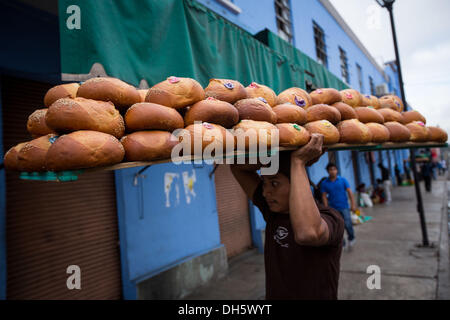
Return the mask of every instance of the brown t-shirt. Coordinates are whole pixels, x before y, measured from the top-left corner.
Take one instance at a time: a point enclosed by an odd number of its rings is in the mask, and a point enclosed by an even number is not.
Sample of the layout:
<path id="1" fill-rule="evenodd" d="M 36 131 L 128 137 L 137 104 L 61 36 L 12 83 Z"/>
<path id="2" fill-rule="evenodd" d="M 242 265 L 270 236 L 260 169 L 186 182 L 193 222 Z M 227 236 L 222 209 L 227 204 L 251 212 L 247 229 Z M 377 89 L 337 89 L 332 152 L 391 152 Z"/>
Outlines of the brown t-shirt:
<path id="1" fill-rule="evenodd" d="M 271 300 L 283 299 L 323 300 L 336 300 L 337 296 L 340 267 L 340 260 L 344 230 L 344 220 L 336 210 L 317 204 L 322 218 L 327 222 L 330 236 L 328 243 L 320 247 L 301 246 L 295 242 L 289 214 L 283 214 L 271 212 L 262 194 L 262 182 L 256 190 L 252 201 L 261 211 L 266 222 L 265 243 L 266 299 Z"/>

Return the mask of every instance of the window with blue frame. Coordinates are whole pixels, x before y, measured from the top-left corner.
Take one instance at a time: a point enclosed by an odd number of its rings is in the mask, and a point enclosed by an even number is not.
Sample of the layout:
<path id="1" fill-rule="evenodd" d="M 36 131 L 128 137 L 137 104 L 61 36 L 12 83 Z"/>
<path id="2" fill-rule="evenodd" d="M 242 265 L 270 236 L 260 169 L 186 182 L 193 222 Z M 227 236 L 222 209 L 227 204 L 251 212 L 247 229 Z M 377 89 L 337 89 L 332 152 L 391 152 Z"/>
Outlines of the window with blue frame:
<path id="1" fill-rule="evenodd" d="M 278 31 L 278 36 L 292 44 L 293 40 L 292 28 L 291 15 L 291 10 L 289 0 L 275 0 L 275 7 L 276 19 Z"/>
<path id="2" fill-rule="evenodd" d="M 348 60 L 346 51 L 339 47 L 340 56 L 340 60 L 341 74 L 343 81 L 345 81 L 348 85 L 350 82 L 349 70 L 348 65 Z"/>
<path id="3" fill-rule="evenodd" d="M 317 61 L 322 64 L 326 67 L 328 67 L 328 61 L 326 48 L 325 35 L 324 31 L 317 23 L 313 21 L 314 39 L 315 40 L 316 54 Z"/>
<path id="4" fill-rule="evenodd" d="M 356 64 L 358 78 L 359 88 L 361 93 L 365 92 L 364 88 L 363 77 L 362 67 L 358 64 Z"/>
<path id="5" fill-rule="evenodd" d="M 370 93 L 370 94 L 375 96 L 376 94 L 376 90 L 373 78 L 370 75 L 369 77 Z"/>

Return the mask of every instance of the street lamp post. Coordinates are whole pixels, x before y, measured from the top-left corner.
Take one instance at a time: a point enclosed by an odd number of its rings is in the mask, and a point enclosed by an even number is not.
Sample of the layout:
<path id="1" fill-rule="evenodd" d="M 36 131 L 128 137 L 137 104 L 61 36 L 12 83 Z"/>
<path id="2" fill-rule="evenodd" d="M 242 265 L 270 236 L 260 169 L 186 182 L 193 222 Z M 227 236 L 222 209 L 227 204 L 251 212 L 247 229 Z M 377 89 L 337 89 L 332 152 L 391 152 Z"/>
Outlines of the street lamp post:
<path id="1" fill-rule="evenodd" d="M 429 247 L 430 245 L 428 238 L 425 216 L 423 205 L 422 196 L 418 179 L 416 164 L 415 151 L 414 149 L 410 149 L 411 165 L 413 173 L 414 179 L 415 189 L 417 200 L 417 208 L 419 215 L 422 233 L 422 245 L 425 247 Z M 406 111 L 408 107 L 405 94 L 400 59 L 395 26 L 393 12 L 393 5 L 396 0 L 376 0 L 381 7 L 385 8 L 389 11 L 393 39 L 396 58 L 397 69 L 398 73 L 400 89 L 403 103 Z"/>

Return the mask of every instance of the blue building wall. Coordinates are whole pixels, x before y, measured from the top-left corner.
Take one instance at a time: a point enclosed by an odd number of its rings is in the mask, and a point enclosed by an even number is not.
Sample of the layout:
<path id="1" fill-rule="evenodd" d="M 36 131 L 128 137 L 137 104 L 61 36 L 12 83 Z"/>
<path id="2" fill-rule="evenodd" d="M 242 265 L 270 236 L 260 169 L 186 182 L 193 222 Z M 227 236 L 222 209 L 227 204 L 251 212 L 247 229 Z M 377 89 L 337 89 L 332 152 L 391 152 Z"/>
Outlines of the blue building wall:
<path id="1" fill-rule="evenodd" d="M 122 263 L 122 274 L 125 299 L 135 299 L 135 284 L 186 260 L 202 254 L 220 246 L 220 236 L 215 194 L 214 176 L 210 174 L 212 170 L 212 165 L 199 166 L 183 164 L 179 165 L 171 164 L 161 164 L 150 167 L 144 172 L 145 178 L 139 177 L 137 186 L 134 185 L 135 175 L 141 168 L 133 168 L 115 171 L 116 187 L 120 232 Z"/>

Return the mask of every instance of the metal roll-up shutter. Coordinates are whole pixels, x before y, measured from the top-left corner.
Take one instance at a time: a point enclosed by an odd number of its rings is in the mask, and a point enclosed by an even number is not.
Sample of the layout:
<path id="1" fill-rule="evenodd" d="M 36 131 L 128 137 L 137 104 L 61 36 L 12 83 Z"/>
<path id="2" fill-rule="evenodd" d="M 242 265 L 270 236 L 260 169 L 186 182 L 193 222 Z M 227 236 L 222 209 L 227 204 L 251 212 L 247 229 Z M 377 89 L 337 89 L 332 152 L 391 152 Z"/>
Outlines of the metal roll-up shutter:
<path id="1" fill-rule="evenodd" d="M 121 281 L 118 230 L 114 177 L 113 172 L 100 172 L 80 175 L 78 181 L 61 183 L 19 180 L 18 173 L 6 171 L 6 193 L 7 298 L 12 299 L 121 299 Z M 5 77 L 2 81 L 3 126 L 5 151 L 19 142 L 30 140 L 30 136 L 26 131 L 26 122 L 28 115 L 38 108 L 43 108 L 42 103 L 44 95 L 51 85 L 27 80 Z M 81 270 L 81 290 L 68 290 L 66 283 L 68 278 L 67 269 L 69 265 L 78 265 Z"/>
<path id="2" fill-rule="evenodd" d="M 235 256 L 251 248 L 252 244 L 250 224 L 248 208 L 248 200 L 246 195 L 232 174 L 229 165 L 219 165 L 215 172 L 216 197 L 219 220 L 221 243 L 225 244 L 228 258 Z"/>

